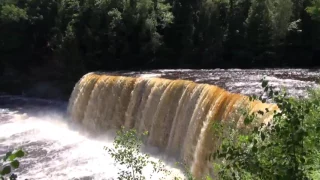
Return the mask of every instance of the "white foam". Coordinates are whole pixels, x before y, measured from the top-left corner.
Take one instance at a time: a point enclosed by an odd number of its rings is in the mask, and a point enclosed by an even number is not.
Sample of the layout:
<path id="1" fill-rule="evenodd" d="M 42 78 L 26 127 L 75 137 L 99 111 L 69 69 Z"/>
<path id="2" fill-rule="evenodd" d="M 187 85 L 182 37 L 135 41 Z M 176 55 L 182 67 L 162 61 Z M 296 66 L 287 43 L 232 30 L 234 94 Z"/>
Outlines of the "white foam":
<path id="1" fill-rule="evenodd" d="M 0 116 L 4 113 L 10 117 L 10 121 L 2 124 L 0 120 L 0 141 L 0 149 L 10 150 L 14 147 L 21 147 L 28 152 L 27 156 L 21 159 L 21 170 L 19 170 L 18 177 L 24 179 L 53 179 L 57 180 L 62 179 L 71 179 L 85 177 L 91 177 L 94 179 L 116 179 L 119 169 L 126 168 L 117 164 L 103 148 L 105 146 L 112 147 L 112 138 L 109 136 L 100 137 L 99 140 L 93 140 L 76 131 L 71 130 L 62 118 L 58 116 L 29 117 L 25 114 L 21 115 L 0 108 Z M 153 174 L 151 165 L 144 169 L 143 174 L 148 178 L 152 174 L 154 175 L 152 179 L 156 179 L 162 174 Z M 165 167 L 173 172 L 172 176 L 182 177 L 182 173 L 177 169 L 167 166 Z M 157 161 L 156 157 L 151 159 Z"/>
<path id="2" fill-rule="evenodd" d="M 161 77 L 161 74 L 143 74 L 139 76 L 141 77 L 148 78 L 157 77 Z"/>

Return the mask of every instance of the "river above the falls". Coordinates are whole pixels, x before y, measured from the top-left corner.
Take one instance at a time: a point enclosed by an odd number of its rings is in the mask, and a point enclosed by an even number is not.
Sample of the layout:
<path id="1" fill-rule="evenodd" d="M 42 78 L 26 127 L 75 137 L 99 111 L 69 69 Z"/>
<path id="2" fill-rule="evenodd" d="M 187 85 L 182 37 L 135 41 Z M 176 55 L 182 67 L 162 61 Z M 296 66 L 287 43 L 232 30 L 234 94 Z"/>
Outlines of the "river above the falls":
<path id="1" fill-rule="evenodd" d="M 270 85 L 276 88 L 281 88 L 286 90 L 289 95 L 297 97 L 304 97 L 308 89 L 317 87 L 317 83 L 320 79 L 320 70 L 314 69 L 266 69 L 262 70 L 256 69 L 216 69 L 212 70 L 208 69 L 201 69 L 197 70 L 189 69 L 179 69 L 175 70 L 167 69 L 161 70 L 139 71 L 129 72 L 125 71 L 107 72 L 110 74 L 139 77 L 137 76 L 154 77 L 158 77 L 170 79 L 179 79 L 190 80 L 199 83 L 204 83 L 216 85 L 234 93 L 239 93 L 249 95 L 257 94 L 262 92 L 261 79 L 265 77 L 268 80 Z"/>
<path id="2" fill-rule="evenodd" d="M 6 152 L 15 148 L 21 147 L 27 152 L 27 156 L 21 159 L 21 166 L 18 170 L 19 179 L 80 179 L 84 180 L 95 179 L 116 179 L 119 168 L 123 168 L 115 163 L 103 148 L 105 146 L 112 147 L 112 143 L 113 137 L 108 134 L 93 138 L 71 125 L 65 114 L 68 102 L 60 102 L 40 99 L 6 95 L 0 95 L 0 157 Z M 262 91 L 260 80 L 264 77 L 268 80 L 270 85 L 279 88 L 285 88 L 290 96 L 303 97 L 307 95 L 307 90 L 311 88 L 316 88 L 318 79 L 320 76 L 320 70 L 289 69 L 257 70 L 245 70 L 235 69 L 225 70 L 221 69 L 211 70 L 187 70 L 160 70 L 127 72 L 106 72 L 110 74 L 129 76 L 158 77 L 172 79 L 183 79 L 190 80 L 200 83 L 214 84 L 234 93 L 239 93 L 247 95 L 257 94 Z M 167 168 L 173 171 L 176 176 L 181 176 L 181 172 L 168 163 Z M 152 173 L 150 168 L 146 168 L 144 174 L 148 177 Z M 153 157 L 155 160 L 161 157 Z"/>

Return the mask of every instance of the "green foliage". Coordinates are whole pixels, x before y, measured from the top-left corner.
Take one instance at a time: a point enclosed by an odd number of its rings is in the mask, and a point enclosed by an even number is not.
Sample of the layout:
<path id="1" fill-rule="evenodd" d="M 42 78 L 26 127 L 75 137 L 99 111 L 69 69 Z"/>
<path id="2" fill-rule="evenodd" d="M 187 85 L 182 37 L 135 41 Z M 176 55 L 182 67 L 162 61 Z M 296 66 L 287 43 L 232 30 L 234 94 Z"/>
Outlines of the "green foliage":
<path id="1" fill-rule="evenodd" d="M 270 9 L 268 2 L 269 1 L 263 0 L 254 0 L 252 3 L 249 13 L 247 21 L 248 27 L 248 39 L 251 44 L 251 47 L 256 48 L 258 48 L 257 51 L 261 51 L 261 49 L 263 49 L 267 48 L 271 45 L 272 29 L 272 21 Z"/>
<path id="2" fill-rule="evenodd" d="M 292 14 L 293 4 L 291 0 L 274 0 L 270 2 L 270 7 L 272 20 L 273 38 L 273 43 L 280 43 L 285 39 L 287 34 L 290 21 Z"/>
<path id="3" fill-rule="evenodd" d="M 81 74 L 88 69 L 89 71 L 95 67 L 122 67 L 146 63 L 153 56 L 163 44 L 162 40 L 162 36 L 159 32 L 172 23 L 173 17 L 170 11 L 170 5 L 163 0 L 154 1 L 152 0 L 122 0 L 118 1 L 112 0 L 86 0 L 82 1 L 76 0 L 62 0 L 58 8 L 58 10 L 55 33 L 51 40 L 55 53 L 59 59 L 66 63 L 64 68 L 72 69 L 76 72 L 69 72 L 74 75 Z M 133 58 L 134 62 L 127 60 Z"/>
<path id="4" fill-rule="evenodd" d="M 105 148 L 114 160 L 121 165 L 125 165 L 127 169 L 120 171 L 118 179 L 125 179 L 136 180 L 147 179 L 143 175 L 142 171 L 148 164 L 153 166 L 153 173 L 157 173 L 162 172 L 169 176 L 170 172 L 165 169 L 164 165 L 161 161 L 157 162 L 150 160 L 150 156 L 148 154 L 144 154 L 140 153 L 140 151 L 142 144 L 142 140 L 143 136 L 147 135 L 147 131 L 140 136 L 135 130 L 126 130 L 123 128 L 119 131 L 118 131 L 114 141 L 114 148 L 110 148 L 106 147 Z M 152 173 L 149 178 L 152 179 Z"/>
<path id="5" fill-rule="evenodd" d="M 1 7 L 0 16 L 1 21 L 5 22 L 9 22 L 13 21 L 14 22 L 19 22 L 21 18 L 22 19 L 26 20 L 28 18 L 26 10 L 22 9 L 18 7 L 13 4 L 5 4 L 5 5 Z"/>
<path id="6" fill-rule="evenodd" d="M 43 70 L 44 76 L 32 75 L 37 79 L 48 76 L 54 79 L 64 79 L 76 80 L 83 74 L 89 71 L 105 70 L 153 68 L 216 68 L 235 67 L 240 68 L 257 67 L 306 66 L 313 67 L 318 65 L 320 27 L 319 18 L 319 0 L 174 0 L 0 0 L 0 74 L 8 69 L 14 69 L 21 73 L 21 77 L 34 73 L 36 69 L 50 69 L 47 71 Z"/>
<path id="7" fill-rule="evenodd" d="M 313 0 L 312 3 L 312 5 L 307 7 L 306 10 L 312 17 L 314 19 L 318 21 L 320 21 L 320 1 L 318 0 Z"/>
<path id="8" fill-rule="evenodd" d="M 19 168 L 20 164 L 18 158 L 21 158 L 25 156 L 25 152 L 21 150 L 17 150 L 19 151 L 11 152 L 11 151 L 6 153 L 5 156 L 1 159 L 0 164 L 0 179 L 3 180 L 4 180 L 6 176 L 10 176 L 10 180 L 16 180 L 18 176 L 13 173 L 13 170 Z"/>
<path id="9" fill-rule="evenodd" d="M 225 127 L 216 129 L 216 131 L 227 128 L 230 134 L 218 134 L 223 139 L 219 148 L 213 155 L 215 163 L 214 164 L 219 179 L 300 179 L 313 179 L 318 176 L 319 168 L 319 146 L 317 142 L 320 140 L 318 136 L 319 132 L 318 121 L 320 104 L 319 103 L 320 95 L 318 91 L 314 91 L 310 92 L 310 97 L 306 99 L 295 99 L 288 97 L 282 92 L 276 91 L 268 85 L 267 81 L 263 80 L 262 85 L 265 95 L 278 105 L 280 111 L 274 112 L 273 120 L 265 124 L 260 124 L 258 116 L 264 115 L 268 110 L 254 114 L 246 114 L 245 125 L 251 127 L 244 130 L 232 127 L 233 124 L 218 124 Z M 265 101 L 261 95 L 259 99 Z"/>

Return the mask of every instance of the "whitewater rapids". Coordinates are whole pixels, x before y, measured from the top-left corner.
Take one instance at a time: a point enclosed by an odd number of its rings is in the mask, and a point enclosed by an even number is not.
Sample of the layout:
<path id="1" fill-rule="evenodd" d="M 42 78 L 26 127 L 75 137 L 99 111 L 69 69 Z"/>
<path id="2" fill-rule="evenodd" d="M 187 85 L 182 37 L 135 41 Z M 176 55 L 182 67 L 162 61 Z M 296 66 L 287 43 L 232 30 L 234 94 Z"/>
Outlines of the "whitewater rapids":
<path id="1" fill-rule="evenodd" d="M 21 166 L 17 171 L 18 179 L 43 180 L 47 179 L 58 180 L 64 180 L 68 179 L 79 180 L 88 180 L 95 179 L 99 180 L 116 179 L 118 172 L 125 167 L 118 165 L 104 149 L 104 145 L 112 149 L 113 133 L 106 134 L 95 138 L 91 138 L 77 129 L 71 128 L 64 117 L 60 114 L 47 112 L 46 115 L 34 116 L 29 116 L 28 113 L 23 113 L 9 109 L 0 109 L 0 156 L 9 150 L 13 150 L 13 147 L 22 148 L 28 154 L 20 160 Z M 151 165 L 144 169 L 143 173 L 147 178 L 153 175 L 153 178 L 163 177 L 163 174 L 153 174 Z M 172 172 L 172 176 L 177 177 L 183 177 L 182 172 L 171 165 L 165 167 Z M 150 158 L 155 161 L 159 160 L 156 158 Z M 166 178 L 173 179 L 171 177 Z"/>

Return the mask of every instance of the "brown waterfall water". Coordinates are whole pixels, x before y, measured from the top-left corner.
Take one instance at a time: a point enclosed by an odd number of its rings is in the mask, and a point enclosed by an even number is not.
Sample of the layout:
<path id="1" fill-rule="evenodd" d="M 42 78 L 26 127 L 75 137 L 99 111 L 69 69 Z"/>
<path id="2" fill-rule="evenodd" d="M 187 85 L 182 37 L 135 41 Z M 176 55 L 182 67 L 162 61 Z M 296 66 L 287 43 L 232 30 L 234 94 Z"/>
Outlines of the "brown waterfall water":
<path id="1" fill-rule="evenodd" d="M 135 128 L 140 132 L 149 131 L 148 137 L 145 143 L 148 145 L 157 147 L 169 156 L 174 156 L 188 165 L 191 169 L 192 174 L 198 178 L 209 172 L 206 159 L 215 147 L 215 143 L 211 126 L 214 121 L 227 121 L 233 118 L 237 121 L 241 122 L 241 116 L 238 111 L 242 108 L 248 108 L 252 112 L 268 109 L 276 109 L 276 106 L 272 104 L 265 104 L 258 101 L 250 102 L 247 96 L 229 92 L 217 86 L 206 84 L 199 84 L 191 81 L 183 80 L 171 80 L 159 78 L 114 76 L 100 73 L 90 73 L 83 76 L 75 86 L 69 101 L 68 112 L 71 119 L 83 125 L 88 131 L 95 132 L 102 132 L 112 129 L 118 129 L 122 126 L 129 128 Z M 260 119 L 267 122 L 270 118 L 270 115 L 266 115 Z"/>

